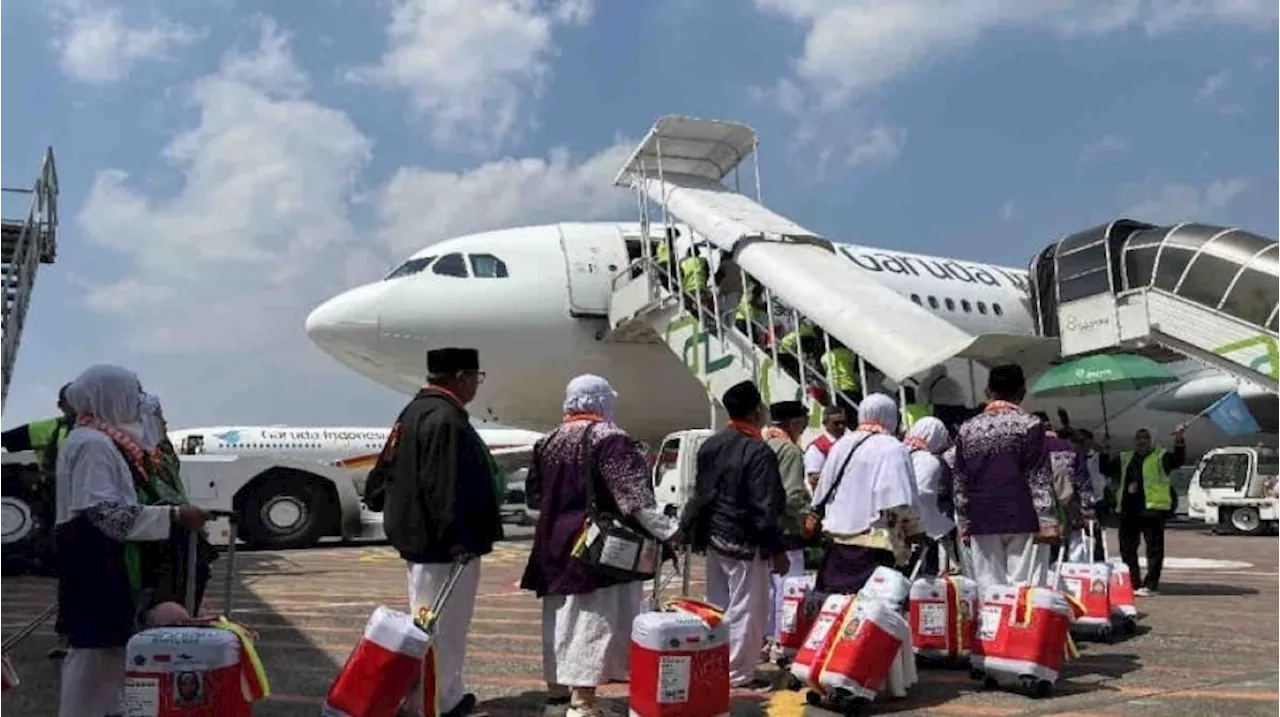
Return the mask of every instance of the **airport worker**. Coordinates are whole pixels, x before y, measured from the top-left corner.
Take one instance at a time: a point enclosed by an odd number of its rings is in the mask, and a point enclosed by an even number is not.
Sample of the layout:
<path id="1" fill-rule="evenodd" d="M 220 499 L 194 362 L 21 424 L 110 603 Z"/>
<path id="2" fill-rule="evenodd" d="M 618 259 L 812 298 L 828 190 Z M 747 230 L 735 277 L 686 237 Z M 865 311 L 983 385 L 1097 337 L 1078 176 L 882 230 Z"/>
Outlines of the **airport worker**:
<path id="1" fill-rule="evenodd" d="M 1026 394 L 1025 377 L 1020 367 L 1011 363 L 990 369 L 987 390 L 989 401 L 981 413 L 963 423 L 957 435 L 954 497 L 959 536 L 970 543 L 975 580 L 983 587 L 1023 581 L 1039 585 L 1045 580 L 1051 550 L 1031 544 L 1035 541 L 1056 542 L 1060 533 L 1053 489 L 1053 475 L 1043 421 L 1019 407 Z"/>
<path id="2" fill-rule="evenodd" d="M 1113 503 L 1119 519 L 1118 541 L 1122 558 L 1129 568 L 1136 595 L 1147 597 L 1157 595 L 1164 558 L 1164 536 L 1166 520 L 1177 505 L 1169 473 L 1186 463 L 1186 423 L 1173 429 L 1174 445 L 1172 450 L 1153 444 L 1150 430 L 1143 428 L 1135 433 L 1133 450 L 1120 452 L 1118 459 L 1105 455 L 1102 461 L 1102 470 L 1113 477 L 1115 484 Z M 1145 542 L 1148 567 L 1146 578 L 1142 578 L 1138 556 L 1139 542 Z"/>
<path id="3" fill-rule="evenodd" d="M 384 528 L 389 541 L 407 563 L 411 610 L 416 617 L 431 606 L 456 561 L 466 565 L 438 619 L 434 651 L 438 678 L 436 697 L 441 717 L 459 717 L 475 709 L 476 695 L 465 692 L 462 673 L 480 574 L 480 557 L 491 553 L 494 543 L 504 538 L 499 514 L 501 495 L 495 484 L 496 468 L 465 407 L 473 400 L 484 377 L 475 348 L 437 348 L 427 352 L 427 383 L 402 410 L 391 432 L 398 437 L 390 447 L 391 461 L 385 489 Z M 423 704 L 421 683 L 406 700 L 412 714 Z"/>
<path id="4" fill-rule="evenodd" d="M 777 457 L 779 471 L 785 496 L 785 503 L 780 525 L 783 547 L 786 551 L 789 567 L 787 573 L 772 577 L 773 603 L 765 633 L 772 639 L 777 640 L 778 614 L 782 606 L 782 583 L 785 578 L 804 575 L 804 542 L 802 537 L 803 521 L 808 508 L 810 495 L 806 485 L 803 452 L 797 443 L 807 427 L 808 412 L 800 401 L 781 401 L 769 405 L 770 425 L 762 431 L 762 436 Z"/>
<path id="5" fill-rule="evenodd" d="M 735 308 L 734 319 L 734 326 L 745 336 L 749 335 L 758 346 L 767 347 L 772 330 L 769 320 L 767 306 L 763 287 L 753 280 L 748 279 L 746 290 Z"/>
<path id="6" fill-rule="evenodd" d="M 861 398 L 856 354 L 833 337 L 830 341 L 830 348 L 821 356 L 820 363 L 830 380 L 835 391 L 834 401 L 850 413 L 856 410 L 856 401 Z"/>
<path id="7" fill-rule="evenodd" d="M 143 580 L 138 561 L 129 558 L 130 546 L 168 540 L 174 524 L 188 530 L 200 529 L 207 519 L 205 512 L 191 505 L 141 505 L 134 488 L 140 474 L 144 474 L 145 452 L 142 448 L 141 386 L 135 373 L 119 366 L 95 365 L 81 373 L 67 390 L 68 403 L 76 413 L 76 426 L 63 444 L 56 467 L 57 495 L 56 529 L 61 560 L 58 590 L 63 626 L 71 647 L 62 665 L 59 717 L 102 717 L 115 709 L 125 674 L 125 647 L 136 626 L 138 591 Z"/>
<path id="8" fill-rule="evenodd" d="M 911 456 L 917 491 L 917 513 L 924 532 L 928 539 L 921 557 L 923 561 L 922 572 L 928 575 L 939 575 L 940 550 L 946 549 L 952 558 L 957 558 L 954 549 L 955 523 L 939 506 L 939 492 L 950 482 L 949 469 L 940 456 L 951 444 L 949 433 L 940 419 L 928 416 L 917 421 L 907 432 L 904 442 Z"/>
<path id="9" fill-rule="evenodd" d="M 667 227 L 664 238 L 658 242 L 654 248 L 654 263 L 658 270 L 659 280 L 664 284 L 670 284 L 670 273 L 674 251 L 674 240 L 680 236 L 679 230 L 674 227 Z"/>
<path id="10" fill-rule="evenodd" d="M 757 690 L 771 690 L 771 682 L 754 675 L 766 633 L 770 600 L 770 572 L 783 575 L 790 570 L 780 522 L 787 501 L 775 454 L 763 440 L 761 430 L 767 411 L 758 388 L 748 380 L 730 387 L 720 399 L 730 419 L 728 426 L 706 440 L 698 452 L 695 490 L 681 518 L 682 530 L 694 551 L 706 554 L 708 600 L 723 607 L 730 632 L 730 682 L 733 687 Z"/>
<path id="11" fill-rule="evenodd" d="M 804 455 L 804 463 L 806 475 L 806 485 L 811 495 L 817 483 L 824 464 L 832 446 L 845 434 L 847 423 L 847 413 L 845 408 L 838 404 L 825 406 L 822 420 L 823 432 L 806 447 Z"/>
<path id="12" fill-rule="evenodd" d="M 52 494 L 55 481 L 54 473 L 57 455 L 63 442 L 74 426 L 74 414 L 66 400 L 66 392 L 69 384 L 60 387 L 56 404 L 60 412 L 59 416 L 30 422 L 0 433 L 0 444 L 8 452 L 33 451 L 40 480 L 36 509 L 40 515 L 43 525 L 52 527 L 54 519 L 55 498 Z M 58 627 L 59 622 L 55 619 L 55 629 L 58 635 L 57 643 L 47 654 L 48 659 L 59 659 L 66 655 L 67 647 L 65 637 Z M 56 551 L 50 545 L 45 555 L 53 558 Z"/>
<path id="13" fill-rule="evenodd" d="M 679 264 L 680 278 L 680 284 L 686 309 L 695 316 L 699 316 L 707 289 L 710 276 L 710 268 L 708 260 L 699 254 L 697 246 L 692 246 Z"/>
<path id="14" fill-rule="evenodd" d="M 821 517 L 823 537 L 827 544 L 816 582 L 818 593 L 858 593 L 877 566 L 905 567 L 910 560 L 912 545 L 923 533 L 916 511 L 917 498 L 913 465 L 907 448 L 895 436 L 898 420 L 897 404 L 888 395 L 878 393 L 867 396 L 860 404 L 856 429 L 845 433 L 833 447 L 824 466 L 811 503 L 811 511 Z"/>
<path id="15" fill-rule="evenodd" d="M 568 717 L 600 717 L 605 713 L 597 698 L 596 688 L 611 681 L 628 681 L 631 626 L 642 605 L 644 576 L 605 570 L 574 556 L 575 543 L 593 514 L 620 518 L 629 529 L 665 542 L 675 538 L 679 522 L 658 510 L 642 446 L 613 421 L 616 393 L 603 377 L 582 374 L 567 383 L 562 425 L 536 443 L 525 487 L 529 507 L 540 510 L 528 562 L 521 581 L 521 588 L 534 591 L 542 601 L 542 662 L 548 693 L 545 715 L 567 713 Z"/>

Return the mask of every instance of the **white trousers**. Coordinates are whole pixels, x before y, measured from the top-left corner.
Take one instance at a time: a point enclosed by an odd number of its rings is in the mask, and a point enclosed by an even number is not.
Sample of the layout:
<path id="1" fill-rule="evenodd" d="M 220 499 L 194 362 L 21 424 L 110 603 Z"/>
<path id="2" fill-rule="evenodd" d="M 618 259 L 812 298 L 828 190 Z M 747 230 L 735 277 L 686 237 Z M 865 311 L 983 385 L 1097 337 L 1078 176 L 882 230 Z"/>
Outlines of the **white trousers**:
<path id="1" fill-rule="evenodd" d="M 746 685 L 754 679 L 766 630 L 771 603 L 770 594 L 770 562 L 763 559 L 741 560 L 724 556 L 713 549 L 707 551 L 707 570 L 708 600 L 724 608 L 730 634 L 730 683 L 734 686 Z"/>
<path id="2" fill-rule="evenodd" d="M 1050 547 L 1033 543 L 1033 534 L 991 534 L 971 536 L 970 540 L 973 572 L 980 590 L 989 586 L 1022 583 L 1039 586 L 1046 582 Z"/>
<path id="3" fill-rule="evenodd" d="M 58 717 L 103 717 L 113 711 L 118 711 L 118 698 L 125 678 L 125 648 L 86 649 L 82 648 L 71 648 L 62 661 Z"/>
<path id="4" fill-rule="evenodd" d="M 434 637 L 435 656 L 439 683 L 437 687 L 438 704 L 441 714 L 455 708 L 465 695 L 463 675 L 468 633 L 474 610 L 480 576 L 480 559 L 473 559 L 464 569 L 450 597 L 441 610 Z M 408 563 L 408 580 L 411 614 L 417 616 L 419 608 L 430 608 L 452 568 L 452 563 L 426 564 Z M 423 699 L 421 682 L 410 693 L 407 703 L 412 714 L 420 714 Z"/>
<path id="5" fill-rule="evenodd" d="M 786 551 L 790 565 L 786 575 L 779 575 L 771 574 L 773 602 L 773 606 L 769 614 L 766 629 L 766 634 L 776 639 L 778 635 L 778 627 L 781 614 L 783 598 L 783 583 L 786 578 L 804 576 L 804 550 L 798 550 Z"/>

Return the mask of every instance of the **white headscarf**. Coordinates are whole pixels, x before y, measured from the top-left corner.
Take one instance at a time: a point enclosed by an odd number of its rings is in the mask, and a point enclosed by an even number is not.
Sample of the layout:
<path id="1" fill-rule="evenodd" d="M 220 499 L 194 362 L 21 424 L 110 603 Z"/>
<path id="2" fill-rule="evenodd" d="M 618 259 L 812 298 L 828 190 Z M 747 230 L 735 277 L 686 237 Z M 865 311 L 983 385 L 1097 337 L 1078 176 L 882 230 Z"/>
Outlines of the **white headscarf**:
<path id="1" fill-rule="evenodd" d="M 858 407 L 858 424 L 870 423 L 879 425 L 886 433 L 893 434 L 896 430 L 899 418 L 898 407 L 892 398 L 882 393 L 876 393 L 864 398 Z"/>
<path id="2" fill-rule="evenodd" d="M 866 532 L 880 517 L 882 511 L 903 506 L 914 508 L 917 503 L 914 471 L 906 447 L 892 435 L 898 424 L 896 403 L 885 394 L 874 394 L 865 398 L 859 406 L 858 418 L 860 424 L 875 423 L 885 432 L 874 433 L 863 430 L 848 431 L 833 445 L 823 466 L 813 500 L 815 505 L 826 498 L 843 467 L 844 476 L 832 500 L 828 503 L 824 520 L 824 529 L 834 534 L 851 536 Z"/>
<path id="3" fill-rule="evenodd" d="M 574 378 L 566 385 L 566 396 L 563 406 L 565 415 L 579 413 L 592 413 L 600 416 L 607 421 L 612 421 L 617 394 L 606 379 L 592 374 L 584 374 Z"/>
<path id="4" fill-rule="evenodd" d="M 917 489 L 917 512 L 927 535 L 936 540 L 946 535 L 955 527 L 953 522 L 938 509 L 937 498 L 944 475 L 944 464 L 939 454 L 948 446 L 949 436 L 944 423 L 934 416 L 920 418 L 907 433 L 907 440 L 914 439 L 926 447 L 922 450 L 914 450 L 911 454 Z"/>
<path id="5" fill-rule="evenodd" d="M 141 419 L 143 432 L 139 442 L 145 451 L 152 451 L 156 449 L 163 438 L 163 431 L 161 419 L 161 404 L 158 396 L 143 392 L 141 402 Z"/>
<path id="6" fill-rule="evenodd" d="M 68 402 L 77 414 L 88 414 L 105 423 L 116 426 L 137 439 L 142 438 L 143 430 L 141 413 L 142 393 L 140 381 L 135 373 L 123 367 L 109 364 L 99 364 L 86 369 L 72 382 L 67 391 Z"/>

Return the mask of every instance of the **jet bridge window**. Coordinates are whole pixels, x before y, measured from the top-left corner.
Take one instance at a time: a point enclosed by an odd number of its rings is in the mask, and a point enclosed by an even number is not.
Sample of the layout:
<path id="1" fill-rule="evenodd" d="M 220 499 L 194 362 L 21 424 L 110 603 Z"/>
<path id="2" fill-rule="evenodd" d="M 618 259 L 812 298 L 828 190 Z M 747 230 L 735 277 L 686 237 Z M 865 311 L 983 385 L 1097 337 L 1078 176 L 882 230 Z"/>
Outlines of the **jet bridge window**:
<path id="1" fill-rule="evenodd" d="M 419 273 L 426 269 L 436 257 L 434 256 L 428 256 L 410 259 L 392 271 L 384 280 L 394 279 L 412 275 Z"/>
<path id="2" fill-rule="evenodd" d="M 468 276 L 467 266 L 462 254 L 458 253 L 443 255 L 433 266 L 432 270 L 434 274 L 445 276 L 464 278 Z"/>
<path id="3" fill-rule="evenodd" d="M 470 258 L 472 276 L 480 278 L 508 278 L 507 264 L 492 254 L 470 254 Z"/>

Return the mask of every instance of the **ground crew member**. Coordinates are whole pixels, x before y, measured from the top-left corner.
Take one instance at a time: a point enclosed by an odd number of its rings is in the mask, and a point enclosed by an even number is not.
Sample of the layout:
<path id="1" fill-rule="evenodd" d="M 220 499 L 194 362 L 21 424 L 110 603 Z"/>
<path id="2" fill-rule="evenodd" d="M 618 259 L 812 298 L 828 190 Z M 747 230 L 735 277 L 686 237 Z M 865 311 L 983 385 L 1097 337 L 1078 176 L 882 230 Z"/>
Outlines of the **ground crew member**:
<path id="1" fill-rule="evenodd" d="M 658 242 L 654 249 L 654 262 L 659 273 L 659 280 L 665 285 L 670 285 L 670 276 L 671 260 L 674 253 L 674 240 L 680 236 L 679 230 L 673 227 L 667 227 L 664 238 Z"/>
<path id="2" fill-rule="evenodd" d="M 465 406 L 472 401 L 483 378 L 476 349 L 444 348 L 427 352 L 427 383 L 401 412 L 391 432 L 398 437 L 383 450 L 389 464 L 382 473 L 385 480 L 384 526 L 387 537 L 408 565 L 411 609 L 416 617 L 429 609 L 457 561 L 465 564 L 451 596 L 440 612 L 436 637 L 436 683 L 435 697 L 441 717 L 460 717 L 475 709 L 476 696 L 464 690 L 463 673 L 468 633 L 480 578 L 480 557 L 492 552 L 493 544 L 504 537 L 498 511 L 505 485 L 499 490 L 500 471 L 471 422 Z M 411 714 L 422 714 L 424 703 L 422 683 L 411 694 L 406 706 Z"/>
<path id="3" fill-rule="evenodd" d="M 778 345 L 778 362 L 794 379 L 799 380 L 800 361 L 805 357 L 816 353 L 812 346 L 817 337 L 813 326 L 801 318 L 796 326 L 781 338 Z"/>
<path id="4" fill-rule="evenodd" d="M 1163 564 L 1165 522 L 1176 504 L 1169 473 L 1185 463 L 1186 453 L 1185 434 L 1186 424 L 1181 424 L 1173 431 L 1174 447 L 1172 451 L 1152 444 L 1150 432 L 1144 428 L 1135 433 L 1134 450 L 1121 452 L 1117 461 L 1111 457 L 1104 446 L 1100 469 L 1115 480 L 1114 506 L 1119 516 L 1118 540 L 1122 558 L 1129 568 L 1136 595 L 1145 597 L 1157 594 Z M 1140 540 L 1146 544 L 1148 571 L 1145 580 L 1141 578 L 1137 552 Z"/>
<path id="5" fill-rule="evenodd" d="M 820 363 L 829 378 L 836 393 L 833 402 L 842 407 L 848 415 L 856 410 L 855 401 L 861 398 L 856 354 L 833 337 L 830 341 L 830 349 L 821 356 Z"/>
<path id="6" fill-rule="evenodd" d="M 708 287 L 709 276 L 710 272 L 707 259 L 697 254 L 695 249 L 691 249 L 684 259 L 680 262 L 681 284 L 685 306 L 694 316 L 700 316 L 700 309 L 703 305 L 703 297 Z"/>
<path id="7" fill-rule="evenodd" d="M 33 507 L 37 511 L 42 529 L 51 531 L 55 520 L 54 473 L 58 451 L 63 442 L 74 427 L 75 416 L 66 399 L 68 384 L 59 389 L 57 401 L 60 416 L 31 422 L 0 433 L 0 443 L 8 452 L 33 451 L 39 472 L 40 482 L 33 496 Z M 44 535 L 34 536 L 37 547 L 38 558 L 48 569 L 53 567 L 53 541 Z M 65 636 L 59 631 L 58 643 L 48 652 L 49 659 L 59 659 L 65 656 L 67 649 Z"/>
<path id="8" fill-rule="evenodd" d="M 769 324 L 767 303 L 765 299 L 763 287 L 752 280 L 748 280 L 747 287 L 735 310 L 734 319 L 735 327 L 745 335 L 749 335 L 761 348 L 767 348 L 771 328 Z"/>

